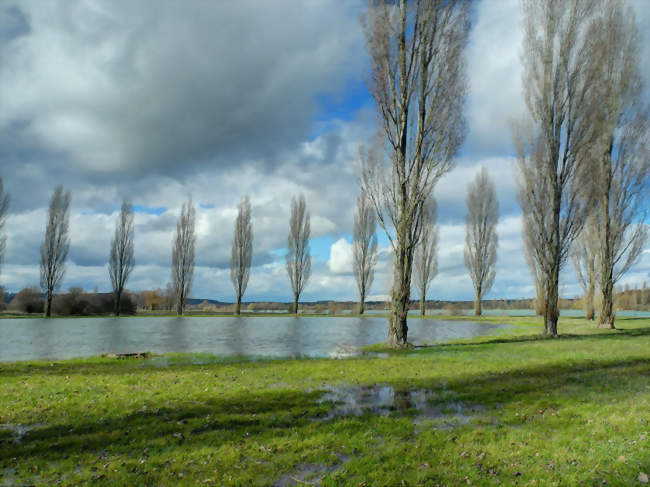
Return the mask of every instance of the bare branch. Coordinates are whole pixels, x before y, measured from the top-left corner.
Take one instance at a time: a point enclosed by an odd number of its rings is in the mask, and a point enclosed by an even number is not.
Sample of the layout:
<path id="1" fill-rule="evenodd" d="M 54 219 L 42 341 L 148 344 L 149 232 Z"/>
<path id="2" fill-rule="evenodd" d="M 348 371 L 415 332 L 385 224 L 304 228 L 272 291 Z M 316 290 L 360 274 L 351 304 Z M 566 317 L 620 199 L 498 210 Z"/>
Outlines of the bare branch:
<path id="1" fill-rule="evenodd" d="M 480 316 L 482 312 L 482 297 L 489 292 L 495 279 L 495 267 L 498 243 L 496 228 L 498 221 L 498 204 L 494 185 L 484 166 L 480 172 L 468 188 L 466 202 L 468 210 L 466 221 L 466 243 L 464 253 L 464 261 L 475 289 L 475 315 Z"/>
<path id="2" fill-rule="evenodd" d="M 294 297 L 293 312 L 297 314 L 300 295 L 307 283 L 311 274 L 311 258 L 309 246 L 310 230 L 310 217 L 307 209 L 304 194 L 296 198 L 292 198 L 286 261 L 286 268 L 291 285 Z"/>
<path id="3" fill-rule="evenodd" d="M 133 207 L 126 197 L 122 204 L 120 214 L 116 224 L 114 237 L 111 243 L 111 247 L 109 259 L 109 274 L 113 291 L 115 302 L 114 312 L 116 316 L 120 316 L 121 306 L 121 297 L 132 271 L 135 266 L 134 249 L 134 216 Z"/>
<path id="4" fill-rule="evenodd" d="M 428 286 L 438 273 L 438 252 L 439 230 L 436 223 L 437 219 L 437 206 L 436 201 L 433 196 L 430 196 L 424 207 L 422 222 L 421 236 L 415 251 L 414 264 L 414 282 L 420 293 L 420 313 L 424 316 L 426 312 L 426 298 Z"/>
<path id="5" fill-rule="evenodd" d="M 391 243 L 395 255 L 393 286 L 391 294 L 392 311 L 389 323 L 389 344 L 402 347 L 407 341 L 407 314 L 410 301 L 411 278 L 414 252 L 424 225 L 423 218 L 425 204 L 439 178 L 452 168 L 454 158 L 466 133 L 463 106 L 467 89 L 463 51 L 468 38 L 470 2 L 462 0 L 423 0 L 386 2 L 382 0 L 370 0 L 364 20 L 364 26 L 371 67 L 369 90 L 375 100 L 384 141 L 372 146 L 371 151 L 363 154 L 362 190 L 367 194 L 376 210 L 378 221 Z"/>
<path id="6" fill-rule="evenodd" d="M 230 275 L 236 294 L 236 303 L 235 314 L 240 314 L 242 297 L 245 292 L 249 280 L 253 249 L 253 237 L 251 219 L 251 206 L 249 197 L 245 196 L 241 201 L 238 207 L 238 214 L 235 223 L 231 255 L 230 270 Z"/>
<path id="7" fill-rule="evenodd" d="M 365 301 L 367 293 L 372 285 L 377 257 L 377 245 L 375 211 L 372 206 L 372 203 L 368 196 L 362 191 L 357 200 L 357 213 L 354 220 L 353 263 L 353 270 L 360 296 L 359 313 L 363 315 Z"/>
<path id="8" fill-rule="evenodd" d="M 192 289 L 195 260 L 195 246 L 196 242 L 195 229 L 195 209 L 191 199 L 188 202 L 183 204 L 177 226 L 173 241 L 172 256 L 172 278 L 171 282 L 177 314 L 182 315 L 188 298 Z"/>
<path id="9" fill-rule="evenodd" d="M 51 316 L 51 305 L 54 293 L 58 288 L 65 274 L 66 268 L 65 264 L 69 249 L 70 242 L 69 233 L 69 212 L 71 197 L 69 191 L 65 191 L 62 185 L 56 188 L 50 201 L 48 217 L 44 240 L 41 246 L 40 284 L 43 291 L 46 295 L 46 306 L 45 313 L 47 317 Z"/>

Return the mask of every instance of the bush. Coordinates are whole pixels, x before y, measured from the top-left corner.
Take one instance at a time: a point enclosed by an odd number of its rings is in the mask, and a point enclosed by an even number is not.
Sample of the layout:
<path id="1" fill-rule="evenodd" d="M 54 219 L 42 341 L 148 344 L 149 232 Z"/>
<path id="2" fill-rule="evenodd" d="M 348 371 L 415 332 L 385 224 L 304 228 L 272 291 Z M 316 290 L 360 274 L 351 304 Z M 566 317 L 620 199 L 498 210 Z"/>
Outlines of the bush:
<path id="1" fill-rule="evenodd" d="M 52 309 L 54 314 L 66 316 L 80 316 L 110 314 L 114 312 L 114 295 L 111 293 L 86 293 L 80 288 L 71 288 L 68 293 L 56 295 L 53 300 Z M 127 315 L 135 314 L 136 310 L 136 303 L 132 296 L 128 293 L 123 293 L 120 304 L 120 314 Z"/>
<path id="2" fill-rule="evenodd" d="M 443 309 L 445 314 L 452 316 L 459 316 L 464 314 L 463 312 L 463 308 L 462 304 L 458 303 L 449 303 L 445 305 Z"/>
<path id="3" fill-rule="evenodd" d="M 39 289 L 34 286 L 32 287 L 25 288 L 18 292 L 14 297 L 7 308 L 11 311 L 22 313 L 44 313 L 44 300 Z"/>

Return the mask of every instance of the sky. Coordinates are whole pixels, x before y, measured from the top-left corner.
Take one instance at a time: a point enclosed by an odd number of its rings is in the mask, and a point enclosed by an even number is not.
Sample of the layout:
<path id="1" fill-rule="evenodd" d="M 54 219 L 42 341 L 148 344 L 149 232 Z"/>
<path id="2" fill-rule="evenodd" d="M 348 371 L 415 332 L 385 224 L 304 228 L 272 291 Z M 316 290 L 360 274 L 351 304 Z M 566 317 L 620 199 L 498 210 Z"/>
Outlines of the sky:
<path id="1" fill-rule="evenodd" d="M 253 268 L 244 300 L 291 300 L 284 259 L 292 197 L 304 193 L 311 217 L 313 270 L 302 300 L 356 300 L 356 285 L 351 270 L 351 237 L 358 186 L 358 147 L 376 133 L 377 123 L 373 101 L 365 88 L 369 64 L 359 18 L 364 2 L 355 0 L 209 1 L 142 0 L 4 1 L 0 4 L 0 174 L 12 199 L 6 227 L 8 242 L 0 282 L 10 293 L 39 283 L 39 249 L 44 233 L 48 201 L 56 185 L 63 184 L 72 194 L 70 222 L 71 246 L 62 291 L 73 286 L 110 291 L 107 267 L 109 248 L 122 198 L 130 197 L 135 207 L 135 268 L 127 287 L 132 290 L 164 288 L 170 279 L 171 243 L 182 204 L 191 197 L 197 208 L 197 250 L 193 297 L 230 301 L 235 298 L 228 270 L 236 206 L 245 194 L 251 197 L 254 238 Z M 521 16 L 519 0 L 485 0 L 476 2 L 466 56 L 469 92 L 465 109 L 469 132 L 451 171 L 442 178 L 435 189 L 440 227 L 439 272 L 429 288 L 428 299 L 472 300 L 473 288 L 463 262 L 467 185 L 484 165 L 495 182 L 500 212 L 496 281 L 487 299 L 533 297 L 534 287 L 522 253 L 521 214 L 516 197 L 516 166 L 510 124 L 526 114 L 521 94 Z M 646 101 L 650 82 L 650 17 L 647 0 L 633 2 L 643 46 L 641 51 Z M 391 268 L 389 243 L 379 230 L 379 260 L 369 299 L 385 299 L 390 281 Z M 621 283 L 639 283 L 650 279 L 650 246 Z M 561 275 L 560 294 L 566 298 L 581 294 L 570 263 Z"/>

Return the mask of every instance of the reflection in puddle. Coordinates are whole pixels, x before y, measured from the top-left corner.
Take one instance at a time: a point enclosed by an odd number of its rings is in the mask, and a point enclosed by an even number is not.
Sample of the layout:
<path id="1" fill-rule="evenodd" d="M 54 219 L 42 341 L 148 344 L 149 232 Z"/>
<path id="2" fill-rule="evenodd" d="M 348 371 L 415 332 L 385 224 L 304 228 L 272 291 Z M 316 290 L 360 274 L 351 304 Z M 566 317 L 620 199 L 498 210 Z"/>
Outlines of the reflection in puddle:
<path id="1" fill-rule="evenodd" d="M 319 419 L 329 420 L 343 416 L 359 416 L 367 413 L 385 416 L 410 412 L 414 412 L 414 423 L 419 424 L 425 421 L 435 421 L 440 423 L 440 427 L 452 427 L 469 423 L 472 418 L 486 409 L 482 405 L 468 405 L 452 399 L 453 393 L 444 389 L 438 392 L 429 389 L 405 390 L 395 390 L 391 385 L 376 385 L 374 386 L 330 386 L 325 388 L 325 392 L 318 402 L 323 403 L 332 403 L 332 407 L 324 418 Z"/>
<path id="2" fill-rule="evenodd" d="M 44 423 L 35 423 L 26 425 L 20 424 L 15 424 L 7 423 L 5 424 L 0 424 L 0 431 L 9 431 L 13 435 L 14 443 L 20 443 L 25 435 L 31 431 L 37 428 L 41 427 L 45 425 Z"/>

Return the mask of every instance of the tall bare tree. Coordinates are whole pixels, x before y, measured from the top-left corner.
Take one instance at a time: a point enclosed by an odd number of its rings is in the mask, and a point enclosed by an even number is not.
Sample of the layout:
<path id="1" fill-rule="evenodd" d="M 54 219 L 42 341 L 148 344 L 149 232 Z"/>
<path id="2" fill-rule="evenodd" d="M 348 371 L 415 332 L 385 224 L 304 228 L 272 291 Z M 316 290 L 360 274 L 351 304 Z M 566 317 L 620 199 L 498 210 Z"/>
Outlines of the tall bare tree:
<path id="1" fill-rule="evenodd" d="M 353 264 L 353 270 L 359 292 L 359 314 L 364 313 L 366 295 L 372 285 L 374 274 L 374 270 L 377 260 L 377 248 L 376 225 L 375 211 L 367 195 L 362 191 L 357 200 L 357 213 L 354 219 Z"/>
<path id="2" fill-rule="evenodd" d="M 398 348 L 407 344 L 407 315 L 409 307 L 414 250 L 420 238 L 424 205 L 439 178 L 452 167 L 454 157 L 464 138 L 466 131 L 463 108 L 467 85 L 463 52 L 468 37 L 470 2 L 462 0 L 398 0 L 392 1 L 370 0 L 364 22 L 368 50 L 371 62 L 369 89 L 375 101 L 384 141 L 363 155 L 362 185 L 375 207 L 379 222 L 391 243 L 394 254 L 394 272 L 387 344 Z"/>
<path id="3" fill-rule="evenodd" d="M 482 297 L 489 292 L 494 282 L 496 272 L 495 267 L 498 243 L 498 238 L 496 230 L 498 219 L 498 203 L 494 185 L 485 167 L 482 168 L 473 182 L 469 184 L 466 202 L 468 210 L 466 221 L 466 243 L 464 253 L 464 261 L 473 283 L 475 291 L 474 314 L 479 317 L 482 313 Z"/>
<path id="4" fill-rule="evenodd" d="M 414 261 L 414 282 L 420 293 L 420 312 L 423 317 L 426 313 L 426 298 L 428 286 L 438 273 L 438 245 L 439 235 L 438 228 L 436 224 L 437 216 L 437 205 L 434 197 L 430 195 L 423 209 L 421 234 L 420 239 L 416 247 Z"/>
<path id="5" fill-rule="evenodd" d="M 4 258 L 4 254 L 5 254 L 7 238 L 4 232 L 4 228 L 6 221 L 9 205 L 10 198 L 8 193 L 4 189 L 3 181 L 0 176 L 0 272 Z"/>
<path id="6" fill-rule="evenodd" d="M 122 294 L 135 265 L 134 250 L 134 215 L 133 206 L 127 198 L 123 199 L 120 214 L 116 223 L 114 238 L 112 239 L 109 260 L 109 272 L 114 298 L 114 315 L 120 316 Z"/>
<path id="7" fill-rule="evenodd" d="M 310 232 L 310 217 L 307 209 L 304 194 L 296 198 L 292 198 L 287 251 L 286 258 L 286 268 L 291 285 L 294 299 L 292 311 L 296 314 L 298 313 L 298 304 L 300 295 L 306 285 L 311 274 L 311 258 L 309 244 Z"/>
<path id="8" fill-rule="evenodd" d="M 545 294 L 544 277 L 539 263 L 535 251 L 539 244 L 535 240 L 541 233 L 535 229 L 535 220 L 524 214 L 522 233 L 522 238 L 524 246 L 524 255 L 532 275 L 535 286 L 535 297 L 534 301 L 536 316 L 544 316 L 545 312 Z"/>
<path id="9" fill-rule="evenodd" d="M 175 302 L 176 311 L 179 316 L 183 314 L 184 308 L 192 288 L 195 259 L 195 245 L 196 241 L 195 232 L 195 208 L 191 199 L 188 202 L 183 204 L 173 241 L 172 260 L 172 279 L 171 281 Z"/>
<path id="10" fill-rule="evenodd" d="M 40 285 L 45 295 L 45 316 L 50 317 L 52 301 L 54 293 L 58 288 L 65 274 L 66 268 L 65 264 L 69 249 L 70 242 L 69 233 L 69 212 L 71 197 L 69 191 L 65 191 L 62 185 L 58 185 L 51 198 L 44 240 L 41 246 Z"/>
<path id="11" fill-rule="evenodd" d="M 230 271 L 230 275 L 236 294 L 236 301 L 235 314 L 240 315 L 242 297 L 245 292 L 249 279 L 252 260 L 253 242 L 253 237 L 251 219 L 251 206 L 249 197 L 245 196 L 241 201 L 238 207 L 238 214 L 235 223 L 231 255 Z"/>
<path id="12" fill-rule="evenodd" d="M 587 220 L 578 239 L 574 242 L 571 257 L 576 275 L 583 291 L 583 306 L 586 319 L 590 320 L 594 320 L 595 316 L 594 305 L 594 299 L 598 278 L 598 256 L 600 248 L 598 223 L 594 214 L 591 214 Z"/>
<path id="13" fill-rule="evenodd" d="M 598 207 L 596 215 L 601 247 L 599 254 L 599 277 L 602 296 L 602 306 L 599 318 L 601 327 L 615 328 L 615 314 L 613 310 L 613 288 L 617 281 L 637 262 L 647 240 L 647 231 L 643 222 L 647 205 L 648 180 L 650 176 L 650 155 L 648 143 L 649 123 L 648 108 L 643 106 L 641 95 L 642 79 L 640 72 L 639 39 L 633 10 L 619 0 L 607 0 L 593 29 L 597 74 L 594 96 L 598 101 L 598 140 L 596 144 L 595 169 L 592 174 L 593 188 Z"/>
<path id="14" fill-rule="evenodd" d="M 531 241 L 535 261 L 539 266 L 544 282 L 544 330 L 547 335 L 557 336 L 559 286 L 559 273 L 566 261 L 571 243 L 580 232 L 586 208 L 582 197 L 580 179 L 594 136 L 592 120 L 596 101 L 592 96 L 593 76 L 588 30 L 597 2 L 593 0 L 524 0 L 525 31 L 523 55 L 524 75 L 524 96 L 533 126 L 531 134 L 527 139 L 521 135 L 517 141 L 521 175 L 519 197 L 525 219 L 534 223 L 527 228 L 540 232 Z"/>

